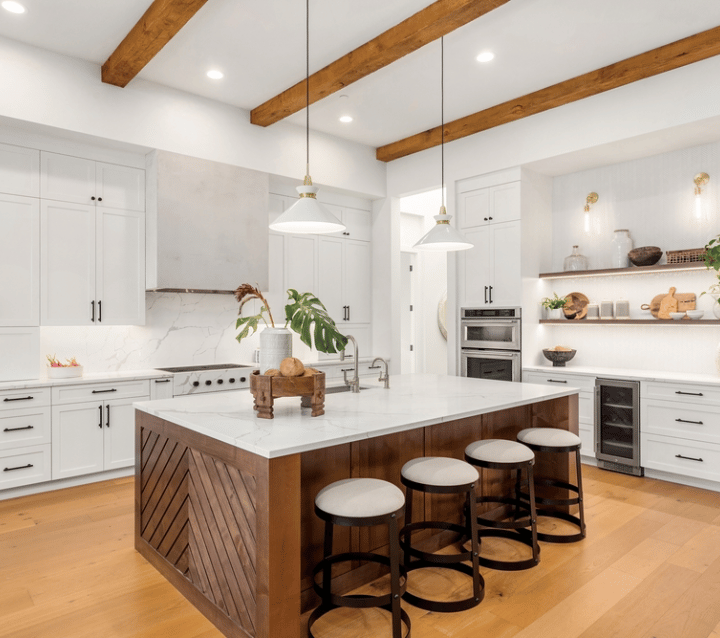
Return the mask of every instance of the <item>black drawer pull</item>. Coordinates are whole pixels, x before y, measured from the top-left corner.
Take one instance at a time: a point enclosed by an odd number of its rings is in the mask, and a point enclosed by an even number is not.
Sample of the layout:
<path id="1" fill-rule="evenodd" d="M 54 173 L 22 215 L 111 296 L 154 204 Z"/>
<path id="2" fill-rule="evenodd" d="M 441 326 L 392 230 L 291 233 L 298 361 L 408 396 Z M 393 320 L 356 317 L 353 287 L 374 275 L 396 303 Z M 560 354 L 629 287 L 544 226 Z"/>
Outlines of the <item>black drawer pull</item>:
<path id="1" fill-rule="evenodd" d="M 567 383 L 567 380 L 563 380 L 547 379 L 547 382 L 556 383 Z"/>
<path id="2" fill-rule="evenodd" d="M 114 388 L 113 389 L 101 390 L 93 390 L 92 393 L 102 393 L 115 392 L 118 390 Z"/>
<path id="3" fill-rule="evenodd" d="M 18 431 L 25 430 L 29 430 L 34 429 L 34 426 L 30 425 L 27 426 L 11 428 L 6 428 L 2 431 L 7 432 Z"/>
<path id="4" fill-rule="evenodd" d="M 341 369 L 341 372 L 354 372 L 354 368 L 349 368 L 351 369 Z"/>
<path id="5" fill-rule="evenodd" d="M 106 405 L 106 427 L 110 427 L 110 405 Z"/>
<path id="6" fill-rule="evenodd" d="M 32 396 L 26 396 L 28 397 L 12 398 L 5 398 L 4 401 L 5 402 L 21 401 L 28 400 L 32 400 L 35 398 Z"/>
<path id="7" fill-rule="evenodd" d="M 100 405 L 99 408 L 99 420 L 98 427 L 102 429 L 103 426 L 102 421 L 103 414 L 102 411 L 102 405 Z"/>
<path id="8" fill-rule="evenodd" d="M 157 383 L 167 383 L 171 381 L 171 379 L 158 379 L 153 382 Z"/>
<path id="9" fill-rule="evenodd" d="M 32 468 L 34 464 L 28 464 L 24 466 L 13 467 L 7 468 L 9 467 L 4 468 L 3 472 Z"/>
<path id="10" fill-rule="evenodd" d="M 682 391 L 677 391 L 674 393 L 681 395 L 700 396 L 704 396 L 703 393 L 686 392 Z"/>
<path id="11" fill-rule="evenodd" d="M 679 454 L 676 454 L 675 457 L 678 458 L 700 462 L 703 462 L 703 459 L 701 458 L 690 457 Z"/>
<path id="12" fill-rule="evenodd" d="M 677 422 L 693 424 L 703 425 L 703 422 L 701 421 L 696 421 L 686 420 L 679 418 L 678 417 L 675 421 Z"/>
<path id="13" fill-rule="evenodd" d="M 373 365 L 369 366 L 368 365 L 368 369 L 379 369 L 382 367 L 379 365 L 371 366 Z"/>

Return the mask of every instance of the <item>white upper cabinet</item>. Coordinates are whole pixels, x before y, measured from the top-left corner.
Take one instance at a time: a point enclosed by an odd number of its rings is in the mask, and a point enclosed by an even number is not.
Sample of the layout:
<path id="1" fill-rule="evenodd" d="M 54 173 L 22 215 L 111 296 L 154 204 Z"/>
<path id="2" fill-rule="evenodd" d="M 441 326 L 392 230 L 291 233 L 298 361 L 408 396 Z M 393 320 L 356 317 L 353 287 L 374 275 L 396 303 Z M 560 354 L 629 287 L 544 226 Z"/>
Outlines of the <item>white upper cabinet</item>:
<path id="1" fill-rule="evenodd" d="M 521 215 L 520 182 L 513 182 L 505 184 L 469 191 L 458 194 L 459 228 L 469 228 L 504 222 L 519 220 Z"/>
<path id="2" fill-rule="evenodd" d="M 372 229 L 372 221 L 370 212 L 362 210 L 327 204 L 324 205 L 347 227 L 342 231 L 325 235 L 332 237 L 341 237 L 364 241 L 371 241 Z"/>
<path id="3" fill-rule="evenodd" d="M 41 155 L 40 190 L 41 198 L 65 202 L 96 205 L 126 210 L 145 211 L 145 172 L 141 169 L 97 162 L 87 159 L 43 151 Z"/>
<path id="4" fill-rule="evenodd" d="M 40 245 L 39 200 L 35 198 L 0 194 L 0 326 L 39 326 L 39 251 Z"/>
<path id="5" fill-rule="evenodd" d="M 371 319 L 371 247 L 369 243 L 332 237 L 321 237 L 319 241 L 318 262 L 319 273 L 318 296 L 326 307 L 330 315 L 338 325 L 345 323 L 369 323 Z"/>
<path id="6" fill-rule="evenodd" d="M 40 151 L 12 145 L 0 144 L 0 193 L 12 194 L 33 197 L 39 197 L 39 173 Z"/>

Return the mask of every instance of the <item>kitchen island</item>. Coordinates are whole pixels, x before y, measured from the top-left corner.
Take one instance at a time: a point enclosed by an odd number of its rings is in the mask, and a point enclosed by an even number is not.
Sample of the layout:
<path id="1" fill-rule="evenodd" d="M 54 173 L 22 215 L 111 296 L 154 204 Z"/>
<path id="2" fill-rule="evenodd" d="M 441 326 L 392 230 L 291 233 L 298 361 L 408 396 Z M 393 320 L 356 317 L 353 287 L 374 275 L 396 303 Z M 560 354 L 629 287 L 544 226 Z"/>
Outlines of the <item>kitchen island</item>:
<path id="1" fill-rule="evenodd" d="M 406 461 L 421 456 L 451 456 L 462 459 L 465 445 L 480 438 L 513 438 L 520 429 L 534 425 L 578 431 L 578 390 L 435 375 L 404 375 L 390 377 L 390 390 L 376 386 L 357 393 L 326 394 L 324 415 L 313 418 L 297 397 L 276 400 L 273 420 L 255 418 L 251 393 L 241 391 L 136 403 L 136 549 L 226 635 L 265 638 L 298 638 L 305 635 L 300 614 L 317 603 L 312 590 L 312 568 L 321 556 L 323 526 L 313 513 L 314 494 L 333 481 L 356 476 L 382 478 L 400 486 L 400 469 Z M 340 529 L 336 535 L 337 551 L 381 551 L 388 544 L 385 528 Z M 418 515 L 450 521 L 460 521 L 460 502 L 444 495 L 418 496 L 414 504 Z M 334 575 L 335 586 L 344 592 L 378 576 L 374 565 L 350 566 Z M 494 493 L 503 487 L 483 475 L 480 488 L 485 493 Z M 449 542 L 442 534 L 426 540 L 431 548 Z M 552 469 L 562 477 L 569 475 L 567 463 Z"/>

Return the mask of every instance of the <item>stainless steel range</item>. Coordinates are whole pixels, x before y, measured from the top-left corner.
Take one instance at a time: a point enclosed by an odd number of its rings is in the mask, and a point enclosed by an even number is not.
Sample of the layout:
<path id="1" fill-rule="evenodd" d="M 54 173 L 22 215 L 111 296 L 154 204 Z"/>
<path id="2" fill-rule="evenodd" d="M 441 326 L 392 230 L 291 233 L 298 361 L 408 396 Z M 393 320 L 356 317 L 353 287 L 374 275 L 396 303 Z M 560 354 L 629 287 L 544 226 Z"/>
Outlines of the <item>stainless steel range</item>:
<path id="1" fill-rule="evenodd" d="M 254 368 L 250 366 L 244 366 L 240 364 L 216 364 L 212 365 L 202 365 L 158 368 L 162 371 L 173 373 L 173 396 L 235 390 L 249 388 L 249 378 Z"/>

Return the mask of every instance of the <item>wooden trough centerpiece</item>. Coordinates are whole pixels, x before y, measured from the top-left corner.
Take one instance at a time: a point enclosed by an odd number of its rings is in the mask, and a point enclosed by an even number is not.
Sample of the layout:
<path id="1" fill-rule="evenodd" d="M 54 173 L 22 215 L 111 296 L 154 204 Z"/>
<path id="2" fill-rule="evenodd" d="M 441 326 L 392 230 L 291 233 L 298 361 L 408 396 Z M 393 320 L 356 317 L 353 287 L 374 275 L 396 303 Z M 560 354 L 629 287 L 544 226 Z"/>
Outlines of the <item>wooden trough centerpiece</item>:
<path id="1" fill-rule="evenodd" d="M 301 405 L 305 404 L 303 398 L 307 397 L 312 410 L 311 416 L 315 417 L 324 414 L 325 382 L 325 372 L 312 371 L 301 376 L 263 375 L 257 370 L 250 375 L 250 390 L 254 398 L 254 408 L 257 412 L 257 418 L 274 419 L 273 410 L 274 398 L 301 396 Z"/>

